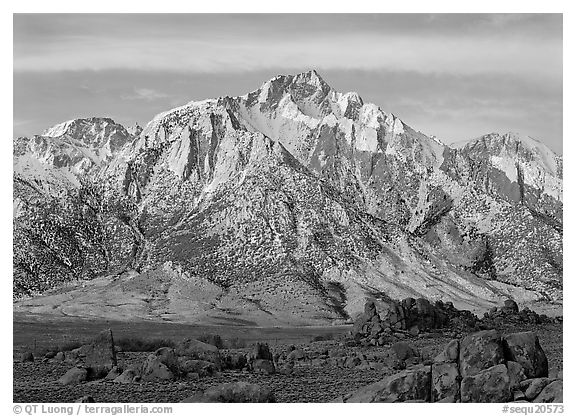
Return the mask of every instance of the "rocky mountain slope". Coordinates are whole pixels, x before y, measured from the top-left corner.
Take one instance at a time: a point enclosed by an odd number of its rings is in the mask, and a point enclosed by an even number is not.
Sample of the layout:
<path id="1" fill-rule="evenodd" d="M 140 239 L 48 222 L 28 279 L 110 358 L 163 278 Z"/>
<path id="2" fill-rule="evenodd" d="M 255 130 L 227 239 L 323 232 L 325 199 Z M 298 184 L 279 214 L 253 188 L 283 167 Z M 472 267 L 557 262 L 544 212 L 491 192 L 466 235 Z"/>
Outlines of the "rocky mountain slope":
<path id="1" fill-rule="evenodd" d="M 511 296 L 528 303 L 540 300 L 562 303 L 562 158 L 534 139 L 513 134 L 490 134 L 452 148 L 411 128 L 395 116 L 361 100 L 357 93 L 336 93 L 314 70 L 294 76 L 277 76 L 247 95 L 194 102 L 158 115 L 141 130 L 136 126 L 130 132 L 108 119 L 77 120 L 57 126 L 34 138 L 14 141 L 15 227 L 29 233 L 14 239 L 15 253 L 36 253 L 39 244 L 48 255 L 42 264 L 30 267 L 28 255 L 15 256 L 15 291 L 26 294 L 54 286 L 50 259 L 61 257 L 62 248 L 52 242 L 90 222 L 90 237 L 77 238 L 77 259 L 60 258 L 68 280 L 88 271 L 117 276 L 98 288 L 103 297 L 121 299 L 142 289 L 138 313 L 167 318 L 230 316 L 256 317 L 258 322 L 305 323 L 344 319 L 362 309 L 366 297 L 395 298 L 418 296 L 452 301 L 458 306 L 481 311 Z M 63 221 L 62 230 L 37 230 L 28 219 L 58 215 L 60 208 L 40 206 L 31 195 L 46 195 L 58 206 L 66 205 L 78 222 Z M 95 316 L 104 313 L 98 305 L 91 305 Z"/>

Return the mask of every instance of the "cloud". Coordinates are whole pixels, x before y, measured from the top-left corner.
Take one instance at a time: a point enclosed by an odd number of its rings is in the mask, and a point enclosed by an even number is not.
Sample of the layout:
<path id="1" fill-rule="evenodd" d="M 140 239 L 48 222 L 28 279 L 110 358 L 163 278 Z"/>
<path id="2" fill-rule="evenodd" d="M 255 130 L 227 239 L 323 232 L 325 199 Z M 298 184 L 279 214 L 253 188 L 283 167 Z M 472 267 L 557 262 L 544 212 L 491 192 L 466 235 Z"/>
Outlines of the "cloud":
<path id="1" fill-rule="evenodd" d="M 151 102 L 160 99 L 168 98 L 170 96 L 152 89 L 146 88 L 135 88 L 132 94 L 126 94 L 121 96 L 121 99 L 126 100 L 142 100 Z"/>
<path id="2" fill-rule="evenodd" d="M 425 38 L 411 35 L 394 35 L 345 33 L 328 37 L 322 36 L 251 40 L 247 39 L 228 39 L 216 41 L 206 41 L 194 39 L 110 40 L 103 39 L 65 43 L 32 53 L 15 54 L 14 69 L 18 71 L 102 70 L 109 69 L 137 69 L 203 73 L 214 72 L 252 71 L 275 67 L 295 67 L 325 69 L 402 70 L 429 73 L 481 74 L 486 73 L 513 73 L 518 75 L 545 78 L 558 78 L 562 69 L 562 43 L 539 39 L 528 42 L 521 39 L 505 39 L 470 37 L 434 36 Z"/>
<path id="3" fill-rule="evenodd" d="M 15 18 L 14 71 L 43 71 L 124 69 L 194 73 L 223 73 L 255 71 L 273 68 L 294 68 L 326 70 L 383 70 L 462 74 L 505 73 L 523 77 L 558 79 L 562 76 L 562 21 L 560 15 L 511 14 L 507 15 L 245 15 L 182 15 L 124 15 L 20 16 Z"/>

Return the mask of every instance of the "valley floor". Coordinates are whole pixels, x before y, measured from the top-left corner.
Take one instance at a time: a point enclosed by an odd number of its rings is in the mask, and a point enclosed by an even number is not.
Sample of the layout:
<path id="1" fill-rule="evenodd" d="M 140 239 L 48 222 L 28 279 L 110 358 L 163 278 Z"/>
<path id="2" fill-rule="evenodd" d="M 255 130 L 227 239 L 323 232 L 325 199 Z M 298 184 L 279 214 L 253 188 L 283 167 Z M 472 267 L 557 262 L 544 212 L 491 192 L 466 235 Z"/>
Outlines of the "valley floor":
<path id="1" fill-rule="evenodd" d="M 396 370 L 386 368 L 379 370 L 318 366 L 309 361 L 300 362 L 295 366 L 293 374 L 261 375 L 238 371 L 227 371 L 195 381 L 183 380 L 168 382 L 121 384 L 104 381 L 96 381 L 74 386 L 62 386 L 56 382 L 70 367 L 70 363 L 38 360 L 26 363 L 14 362 L 14 402 L 72 402 L 85 395 L 90 395 L 98 402 L 144 402 L 169 403 L 178 402 L 198 391 L 214 385 L 234 381 L 245 381 L 265 385 L 271 388 L 279 402 L 329 402 L 344 394 L 381 379 Z M 72 340 L 72 334 L 79 339 L 87 339 L 103 328 L 112 328 L 116 338 L 135 336 L 151 339 L 170 339 L 177 340 L 209 333 L 221 335 L 225 339 L 238 338 L 246 341 L 247 345 L 257 341 L 270 343 L 272 352 L 285 351 L 291 344 L 309 351 L 343 348 L 340 341 L 311 341 L 316 336 L 340 337 L 348 331 L 350 327 L 310 327 L 292 328 L 216 327 L 150 322 L 129 323 L 125 322 L 94 321 L 66 318 L 49 320 L 14 315 L 14 351 L 41 349 L 65 340 Z M 535 331 L 546 354 L 552 371 L 561 370 L 563 365 L 562 352 L 563 339 L 562 324 L 554 324 L 505 328 L 501 332 Z M 420 351 L 432 356 L 451 340 L 449 333 L 425 334 L 406 340 Z M 149 353 L 119 352 L 119 364 L 124 366 L 146 357 Z M 360 352 L 374 352 L 390 348 L 385 347 L 345 347 L 351 355 Z"/>
<path id="2" fill-rule="evenodd" d="M 263 327 L 236 325 L 210 325 L 163 322 L 152 320 L 119 321 L 111 320 L 25 314 L 14 312 L 13 317 L 13 345 L 15 353 L 25 350 L 40 350 L 71 341 L 87 341 L 100 331 L 110 328 L 116 338 L 138 338 L 170 340 L 178 341 L 188 338 L 197 338 L 203 335 L 219 335 L 224 339 L 239 339 L 250 345 L 256 342 L 264 342 L 270 345 L 285 344 L 298 344 L 307 343 L 319 336 L 329 336 L 334 337 L 345 334 L 351 329 L 351 325 L 328 326 L 278 327 Z"/>

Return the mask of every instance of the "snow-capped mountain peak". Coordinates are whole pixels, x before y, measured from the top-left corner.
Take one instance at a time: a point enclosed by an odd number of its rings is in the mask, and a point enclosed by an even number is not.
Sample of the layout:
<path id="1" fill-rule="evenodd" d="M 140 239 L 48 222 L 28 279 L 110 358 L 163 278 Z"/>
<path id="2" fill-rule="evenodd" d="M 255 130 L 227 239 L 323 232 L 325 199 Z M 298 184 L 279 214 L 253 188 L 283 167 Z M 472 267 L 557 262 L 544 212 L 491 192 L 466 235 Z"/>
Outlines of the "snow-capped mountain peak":
<path id="1" fill-rule="evenodd" d="M 39 166 L 85 178 L 107 183 L 120 198 L 121 217 L 106 218 L 112 245 L 95 253 L 115 252 L 110 261 L 152 270 L 167 262 L 225 289 L 229 298 L 208 300 L 219 308 L 236 308 L 243 315 L 249 307 L 245 295 L 258 300 L 258 315 L 283 319 L 290 307 L 290 321 L 303 323 L 354 312 L 363 305 L 363 295 L 377 293 L 394 298 L 422 296 L 452 301 L 467 308 L 485 308 L 511 291 L 533 299 L 543 296 L 561 300 L 562 188 L 561 159 L 536 140 L 515 135 L 486 135 L 456 149 L 418 131 L 373 103 L 365 103 L 357 92 L 340 93 L 328 85 L 314 70 L 295 75 L 278 75 L 246 95 L 195 101 L 156 115 L 136 137 L 107 119 L 73 120 L 47 130 L 46 135 L 16 141 L 16 147 L 36 163 L 21 163 L 28 171 L 14 173 L 21 202 L 44 172 Z M 118 136 L 129 144 L 114 152 L 109 144 Z M 25 176 L 34 169 L 36 176 Z"/>
<path id="2" fill-rule="evenodd" d="M 97 170 L 110 160 L 127 144 L 135 138 L 123 126 L 108 118 L 91 117 L 74 119 L 59 123 L 47 129 L 40 135 L 29 138 L 19 138 L 14 141 L 14 168 L 15 174 L 24 174 L 34 171 L 35 177 L 40 181 L 45 177 L 51 176 L 71 178 L 70 182 L 74 185 L 78 185 L 78 180 L 74 179 L 74 175 L 85 175 L 92 171 Z M 58 173 L 51 171 L 55 169 L 62 171 Z"/>
<path id="3" fill-rule="evenodd" d="M 55 125 L 51 127 L 46 129 L 42 134 L 42 136 L 51 137 L 58 137 L 63 135 L 67 132 L 70 127 L 77 120 L 67 120 L 69 121 L 62 122 Z"/>

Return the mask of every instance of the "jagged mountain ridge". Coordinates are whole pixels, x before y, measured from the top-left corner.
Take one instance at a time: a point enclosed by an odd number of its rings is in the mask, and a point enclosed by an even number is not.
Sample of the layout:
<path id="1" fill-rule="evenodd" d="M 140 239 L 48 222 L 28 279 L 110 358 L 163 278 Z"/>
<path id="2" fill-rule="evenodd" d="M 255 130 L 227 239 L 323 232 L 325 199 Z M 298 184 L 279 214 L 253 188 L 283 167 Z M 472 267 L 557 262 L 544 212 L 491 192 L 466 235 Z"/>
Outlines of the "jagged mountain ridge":
<path id="1" fill-rule="evenodd" d="M 83 180 L 95 177 L 103 166 L 109 163 L 120 150 L 136 138 L 121 125 L 108 118 L 88 118 L 71 120 L 58 124 L 31 138 L 21 136 L 13 140 L 14 211 L 16 218 L 19 214 L 18 209 L 24 203 L 53 196 L 61 198 L 71 189 L 80 187 Z"/>
<path id="2" fill-rule="evenodd" d="M 35 177 L 41 182 L 48 177 L 54 178 L 56 186 L 52 186 L 51 190 L 56 191 L 58 186 L 67 187 L 70 183 L 75 186 L 80 186 L 79 178 L 89 176 L 111 160 L 117 152 L 134 138 L 123 126 L 108 118 L 94 118 L 71 120 L 58 124 L 31 138 L 21 137 L 14 140 L 13 152 L 14 160 L 14 174 L 28 178 Z"/>
<path id="3" fill-rule="evenodd" d="M 340 94 L 327 85 L 315 71 L 297 75 L 275 77 L 257 90 L 243 96 L 193 102 L 156 116 L 139 134 L 98 171 L 98 175 L 135 200 L 138 206 L 136 233 L 125 234 L 124 245 L 134 242 L 136 262 L 146 271 L 168 262 L 179 265 L 187 276 L 204 279 L 237 296 L 243 308 L 257 304 L 259 312 L 280 316 L 290 311 L 297 319 L 332 319 L 356 311 L 366 295 L 375 294 L 396 298 L 409 295 L 455 300 L 468 307 L 484 307 L 511 289 L 497 280 L 551 295 L 551 299 L 561 299 L 561 172 L 561 158 L 525 150 L 522 137 L 489 135 L 455 150 L 410 128 L 395 116 L 364 102 L 356 93 Z M 547 255 L 535 256 L 534 247 L 547 247 Z M 514 235 L 514 247 L 506 245 Z M 560 253 L 560 259 L 545 259 Z M 513 178 L 509 166 L 517 172 Z"/>

